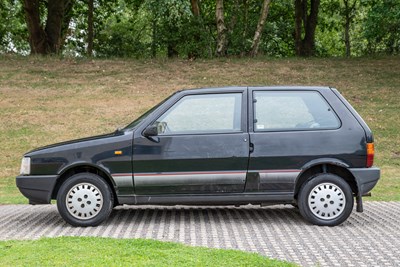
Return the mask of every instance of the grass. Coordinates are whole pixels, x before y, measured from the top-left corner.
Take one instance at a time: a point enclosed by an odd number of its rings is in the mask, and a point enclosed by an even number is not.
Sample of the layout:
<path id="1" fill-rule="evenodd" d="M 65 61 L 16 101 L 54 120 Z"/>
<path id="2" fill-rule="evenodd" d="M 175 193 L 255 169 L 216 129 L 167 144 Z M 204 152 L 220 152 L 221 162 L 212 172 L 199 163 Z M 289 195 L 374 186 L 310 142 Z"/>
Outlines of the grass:
<path id="1" fill-rule="evenodd" d="M 47 238 L 31 241 L 0 241 L 0 257 L 2 266 L 296 266 L 294 264 L 266 258 L 257 254 L 231 250 L 213 249 L 197 247 L 191 247 L 184 245 L 173 243 L 139 239 L 119 239 L 88 237 L 62 237 L 58 238 Z"/>
<path id="2" fill-rule="evenodd" d="M 21 157 L 24 153 L 36 147 L 60 141 L 109 132 L 127 124 L 143 112 L 175 91 L 184 88 L 236 85 L 327 85 L 336 87 L 360 113 L 374 132 L 376 145 L 376 157 L 375 164 L 382 168 L 382 178 L 372 193 L 370 200 L 400 200 L 400 90 L 400 57 L 337 59 L 271 59 L 267 58 L 249 59 L 222 59 L 187 61 L 181 60 L 88 60 L 28 57 L 0 56 L 0 147 L 4 150 L 0 154 L 0 203 L 28 203 L 15 186 L 15 177 L 18 173 Z"/>

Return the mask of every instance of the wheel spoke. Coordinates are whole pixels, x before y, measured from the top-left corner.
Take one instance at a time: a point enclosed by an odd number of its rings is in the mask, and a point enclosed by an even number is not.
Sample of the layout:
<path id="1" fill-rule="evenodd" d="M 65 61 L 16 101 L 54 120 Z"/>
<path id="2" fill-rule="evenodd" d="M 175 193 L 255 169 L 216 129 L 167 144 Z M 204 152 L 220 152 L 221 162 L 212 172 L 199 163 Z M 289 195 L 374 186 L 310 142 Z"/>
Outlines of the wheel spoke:
<path id="1" fill-rule="evenodd" d="M 344 210 L 346 202 L 343 192 L 340 187 L 332 183 L 323 183 L 319 184 L 312 189 L 308 197 L 308 205 L 311 212 L 317 217 L 326 220 L 330 220 L 338 217 Z"/>
<path id="2" fill-rule="evenodd" d="M 81 220 L 87 220 L 92 218 L 96 216 L 100 212 L 103 205 L 103 197 L 100 190 L 92 184 L 86 183 L 81 183 L 76 185 L 70 189 L 66 196 L 66 202 L 68 212 L 74 217 Z"/>

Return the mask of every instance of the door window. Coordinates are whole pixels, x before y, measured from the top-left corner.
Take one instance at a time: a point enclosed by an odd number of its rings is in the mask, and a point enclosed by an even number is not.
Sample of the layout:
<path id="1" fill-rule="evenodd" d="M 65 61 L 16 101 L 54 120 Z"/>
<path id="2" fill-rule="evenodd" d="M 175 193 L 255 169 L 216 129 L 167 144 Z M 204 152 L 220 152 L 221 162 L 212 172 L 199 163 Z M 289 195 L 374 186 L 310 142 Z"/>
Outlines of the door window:
<path id="1" fill-rule="evenodd" d="M 318 92 L 314 91 L 256 91 L 254 94 L 254 131 L 301 130 L 326 129 L 336 129 L 340 127 L 340 122 L 333 110 L 322 96 Z"/>
<path id="2" fill-rule="evenodd" d="M 216 94 L 194 95 L 185 96 L 181 99 L 157 120 L 157 124 L 162 124 L 160 135 L 179 134 L 202 133 L 216 133 L 237 132 L 241 131 L 241 107 L 242 93 L 231 93 L 229 94 Z"/>

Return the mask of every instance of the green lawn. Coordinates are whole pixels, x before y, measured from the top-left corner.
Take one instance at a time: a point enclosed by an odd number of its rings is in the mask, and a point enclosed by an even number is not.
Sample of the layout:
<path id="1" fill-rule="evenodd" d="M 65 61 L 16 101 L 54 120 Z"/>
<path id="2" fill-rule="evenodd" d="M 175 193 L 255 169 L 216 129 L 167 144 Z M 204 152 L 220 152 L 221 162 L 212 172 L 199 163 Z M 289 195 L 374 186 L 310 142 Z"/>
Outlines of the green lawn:
<path id="1" fill-rule="evenodd" d="M 15 177 L 18 173 L 21 158 L 24 153 L 36 147 L 56 142 L 113 131 L 118 127 L 123 126 L 176 90 L 187 88 L 235 85 L 327 85 L 336 87 L 360 113 L 374 132 L 376 144 L 376 165 L 382 168 L 382 178 L 372 193 L 373 197 L 365 200 L 400 200 L 400 57 L 361 58 L 347 59 L 336 58 L 332 59 L 302 59 L 298 58 L 286 59 L 259 58 L 255 59 L 219 59 L 190 61 L 182 60 L 88 60 L 33 57 L 0 56 L 0 145 L 3 150 L 0 154 L 0 203 L 28 203 L 15 186 Z"/>
<path id="2" fill-rule="evenodd" d="M 173 243 L 139 239 L 121 239 L 86 237 L 62 237 L 58 238 L 47 238 L 31 241 L 0 241 L 0 257 L 2 266 L 297 266 L 293 264 L 276 260 L 269 259 L 254 253 L 249 253 L 233 250 L 212 249 L 197 247 L 192 247 L 180 244 Z"/>

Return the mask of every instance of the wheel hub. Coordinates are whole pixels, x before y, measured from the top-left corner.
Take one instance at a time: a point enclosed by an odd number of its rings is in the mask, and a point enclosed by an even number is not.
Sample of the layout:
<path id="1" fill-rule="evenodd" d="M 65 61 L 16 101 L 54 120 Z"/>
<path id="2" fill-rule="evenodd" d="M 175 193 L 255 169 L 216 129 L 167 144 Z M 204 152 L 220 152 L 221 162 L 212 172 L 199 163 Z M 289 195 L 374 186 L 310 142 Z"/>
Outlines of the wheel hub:
<path id="1" fill-rule="evenodd" d="M 343 212 L 346 203 L 346 199 L 344 194 L 342 190 L 336 185 L 332 183 L 323 183 L 314 187 L 311 191 L 308 198 L 308 204 L 311 211 L 315 216 L 321 219 L 328 220 L 333 219 L 339 216 Z"/>
<path id="2" fill-rule="evenodd" d="M 81 183 L 76 185 L 70 189 L 66 196 L 66 203 L 68 212 L 74 217 L 81 220 L 87 220 L 92 218 L 96 216 L 100 212 L 103 205 L 103 197 L 100 191 L 97 187 L 92 184 L 88 183 Z"/>

